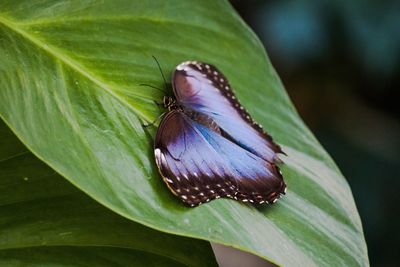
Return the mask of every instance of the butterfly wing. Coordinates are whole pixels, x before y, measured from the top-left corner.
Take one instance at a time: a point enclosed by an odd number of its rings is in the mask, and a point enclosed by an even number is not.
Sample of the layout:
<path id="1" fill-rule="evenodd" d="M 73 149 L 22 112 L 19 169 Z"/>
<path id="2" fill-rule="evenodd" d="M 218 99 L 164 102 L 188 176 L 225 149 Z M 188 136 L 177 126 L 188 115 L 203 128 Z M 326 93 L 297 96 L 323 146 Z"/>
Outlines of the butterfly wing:
<path id="1" fill-rule="evenodd" d="M 163 119 L 157 131 L 155 146 L 155 156 L 157 165 L 164 180 L 171 191 L 189 205 L 194 206 L 221 197 L 226 197 L 258 203 L 268 202 L 273 203 L 285 189 L 285 184 L 278 168 L 273 164 L 253 154 L 228 140 L 215 131 L 191 119 L 181 111 L 174 110 L 168 113 Z"/>
<path id="2" fill-rule="evenodd" d="M 268 134 L 264 133 L 260 125 L 253 121 L 250 116 L 240 104 L 233 92 L 226 78 L 212 65 L 194 61 L 190 61 L 179 64 L 173 74 L 172 80 L 175 95 L 178 101 L 184 106 L 209 116 L 218 124 L 223 131 L 225 136 L 243 148 L 251 152 L 259 157 L 272 163 L 276 161 L 276 154 L 282 152 L 280 147 L 274 143 L 272 139 Z"/>

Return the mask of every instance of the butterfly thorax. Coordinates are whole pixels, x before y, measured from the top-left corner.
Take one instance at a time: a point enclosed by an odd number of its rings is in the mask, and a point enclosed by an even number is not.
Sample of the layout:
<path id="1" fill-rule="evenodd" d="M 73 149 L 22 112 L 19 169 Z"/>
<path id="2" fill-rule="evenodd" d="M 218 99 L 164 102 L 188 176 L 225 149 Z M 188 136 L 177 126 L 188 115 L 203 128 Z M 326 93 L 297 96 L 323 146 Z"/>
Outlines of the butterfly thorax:
<path id="1" fill-rule="evenodd" d="M 176 99 L 175 99 L 172 97 L 168 96 L 164 96 L 163 100 L 163 104 L 165 108 L 166 108 L 170 111 L 174 110 L 183 111 L 183 107 L 177 103 Z"/>

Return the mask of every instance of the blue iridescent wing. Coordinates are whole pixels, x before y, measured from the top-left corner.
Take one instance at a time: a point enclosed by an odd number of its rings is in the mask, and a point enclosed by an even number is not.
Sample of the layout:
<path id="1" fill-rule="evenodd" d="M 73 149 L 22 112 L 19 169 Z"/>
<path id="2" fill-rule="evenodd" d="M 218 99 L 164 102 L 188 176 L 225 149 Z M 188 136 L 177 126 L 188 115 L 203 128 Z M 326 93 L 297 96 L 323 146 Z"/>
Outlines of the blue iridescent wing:
<path id="1" fill-rule="evenodd" d="M 282 153 L 281 147 L 273 142 L 272 138 L 268 134 L 264 133 L 260 125 L 253 121 L 251 117 L 241 105 L 236 97 L 224 75 L 220 72 L 212 65 L 194 61 L 188 61 L 178 65 L 172 76 L 172 80 L 174 93 L 179 103 L 186 107 L 209 116 L 215 121 L 224 132 L 225 136 L 243 148 L 264 159 L 272 163 L 276 161 L 276 153 Z"/>
<path id="2" fill-rule="evenodd" d="M 172 192 L 188 205 L 193 206 L 221 197 L 225 197 L 257 203 L 272 203 L 284 193 L 285 184 L 279 170 L 275 165 L 257 156 L 226 139 L 217 129 L 211 129 L 204 125 L 193 120 L 181 111 L 174 110 L 166 114 L 161 122 L 157 132 L 155 144 L 155 158 L 160 172 L 166 184 Z"/>

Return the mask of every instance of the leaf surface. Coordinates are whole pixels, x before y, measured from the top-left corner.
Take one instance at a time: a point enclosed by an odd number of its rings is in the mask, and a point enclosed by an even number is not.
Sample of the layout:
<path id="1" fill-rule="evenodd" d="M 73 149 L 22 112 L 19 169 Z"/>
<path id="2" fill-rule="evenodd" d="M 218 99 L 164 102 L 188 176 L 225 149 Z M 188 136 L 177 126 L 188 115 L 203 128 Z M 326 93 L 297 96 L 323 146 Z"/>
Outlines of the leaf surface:
<path id="1" fill-rule="evenodd" d="M 369 264 L 361 222 L 349 186 L 334 163 L 303 123 L 293 107 L 260 42 L 226 1 L 205 0 L 189 1 L 127 1 L 22 1 L 2 0 L 0 7 L 0 115 L 32 152 L 77 187 L 111 210 L 132 220 L 161 231 L 210 241 L 232 246 L 258 255 L 280 265 L 291 266 L 316 266 L 327 265 L 365 266 Z M 186 60 L 198 60 L 216 65 L 230 81 L 240 100 L 250 113 L 283 147 L 288 156 L 284 158 L 283 174 L 288 185 L 288 194 L 274 206 L 251 207 L 231 200 L 221 199 L 192 209 L 186 207 L 168 191 L 157 171 L 152 151 L 155 128 L 142 128 L 142 123 L 152 121 L 163 112 L 153 103 L 162 99 L 161 91 L 138 85 L 144 83 L 162 87 L 163 81 L 151 55 L 157 56 L 168 78 L 177 64 Z"/>
<path id="2" fill-rule="evenodd" d="M 61 177 L 53 170 L 39 160 L 23 146 L 2 121 L 0 121 L 0 266 L 139 266 L 216 266 L 216 264 L 210 244 L 204 241 L 175 236 L 160 232 L 131 221 L 116 214 L 97 203 Z"/>

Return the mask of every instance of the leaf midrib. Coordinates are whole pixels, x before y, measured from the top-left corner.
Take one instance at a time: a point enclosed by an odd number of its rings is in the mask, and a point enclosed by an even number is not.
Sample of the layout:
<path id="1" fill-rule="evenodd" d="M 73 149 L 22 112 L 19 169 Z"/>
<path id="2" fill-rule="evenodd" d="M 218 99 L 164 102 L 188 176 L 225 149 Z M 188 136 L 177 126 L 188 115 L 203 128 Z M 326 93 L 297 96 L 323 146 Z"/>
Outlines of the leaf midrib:
<path id="1" fill-rule="evenodd" d="M 112 88 L 103 81 L 91 73 L 90 71 L 75 60 L 63 54 L 62 51 L 51 45 L 46 44 L 41 40 L 35 36 L 20 28 L 18 24 L 7 18 L 6 18 L 1 13 L 0 18 L 0 23 L 14 32 L 18 34 L 50 55 L 82 75 L 112 96 L 113 97 L 132 110 L 137 117 L 142 119 L 146 121 L 152 121 L 152 119 L 129 103 L 113 91 Z"/>

